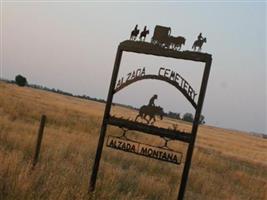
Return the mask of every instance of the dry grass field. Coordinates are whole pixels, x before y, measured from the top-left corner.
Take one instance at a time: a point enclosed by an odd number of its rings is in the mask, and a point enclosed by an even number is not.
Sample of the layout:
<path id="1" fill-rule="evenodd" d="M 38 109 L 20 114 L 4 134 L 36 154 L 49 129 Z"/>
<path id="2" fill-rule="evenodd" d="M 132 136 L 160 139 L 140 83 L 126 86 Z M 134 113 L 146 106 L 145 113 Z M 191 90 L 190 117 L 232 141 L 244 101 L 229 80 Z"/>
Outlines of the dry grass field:
<path id="1" fill-rule="evenodd" d="M 97 144 L 104 106 L 104 104 L 61 95 L 25 87 L 21 88 L 15 85 L 0 82 L 0 200 L 27 199 L 72 199 L 121 200 L 169 200 L 176 199 L 183 165 L 175 165 L 111 149 L 104 147 L 97 184 L 97 191 L 93 194 L 87 194 L 88 182 Z M 225 199 L 230 200 L 267 200 L 267 140 L 235 131 L 231 131 L 208 126 L 200 126 L 198 134 L 185 199 L 190 200 L 196 200 L 200 199 L 209 200 Z M 41 113 L 47 115 L 47 123 L 45 129 L 40 160 L 35 169 L 31 171 L 31 162 L 33 155 Z M 128 136 L 150 144 L 159 144 L 163 141 L 158 137 L 130 132 Z M 191 125 L 184 123 L 167 119 L 159 123 L 163 126 L 169 127 L 175 123 L 181 130 L 189 130 Z M 127 113 L 131 116 L 136 116 L 135 111 L 115 106 L 112 111 L 116 114 Z M 180 142 L 170 142 L 172 147 L 185 153 L 185 145 Z M 121 130 L 114 127 L 109 127 L 106 135 L 121 135 Z"/>

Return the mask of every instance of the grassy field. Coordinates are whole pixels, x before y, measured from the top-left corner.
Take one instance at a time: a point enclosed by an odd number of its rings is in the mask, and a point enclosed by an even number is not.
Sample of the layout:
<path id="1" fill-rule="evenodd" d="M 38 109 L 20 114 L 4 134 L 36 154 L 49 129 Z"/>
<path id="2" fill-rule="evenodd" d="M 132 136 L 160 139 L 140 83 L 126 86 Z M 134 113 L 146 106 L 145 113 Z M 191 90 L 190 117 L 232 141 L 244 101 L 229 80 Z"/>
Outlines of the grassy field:
<path id="1" fill-rule="evenodd" d="M 92 199 L 109 200 L 169 200 L 176 199 L 183 165 L 175 165 L 107 148 L 104 148 L 97 184 L 97 191 L 93 194 L 87 194 L 88 182 L 97 144 L 104 106 L 104 104 L 70 97 L 30 88 L 21 88 L 13 85 L 0 82 L 0 200 L 23 199 Z M 221 199 L 234 200 L 267 200 L 267 140 L 235 131 L 231 131 L 208 126 L 200 126 L 198 134 L 185 199 L 196 200 L 200 199 L 211 200 Z M 40 160 L 35 169 L 31 171 L 31 163 L 41 114 L 46 114 L 48 119 L 45 129 Z M 150 144 L 161 144 L 162 140 L 157 137 L 130 132 L 128 136 Z M 163 126 L 169 127 L 175 124 L 182 130 L 189 130 L 191 125 L 181 122 L 167 119 L 159 123 Z M 136 116 L 135 111 L 115 106 L 113 114 L 127 113 L 131 116 Z M 179 142 L 170 142 L 172 147 L 185 152 L 186 145 Z M 114 127 L 109 127 L 106 135 L 121 135 L 121 130 Z"/>

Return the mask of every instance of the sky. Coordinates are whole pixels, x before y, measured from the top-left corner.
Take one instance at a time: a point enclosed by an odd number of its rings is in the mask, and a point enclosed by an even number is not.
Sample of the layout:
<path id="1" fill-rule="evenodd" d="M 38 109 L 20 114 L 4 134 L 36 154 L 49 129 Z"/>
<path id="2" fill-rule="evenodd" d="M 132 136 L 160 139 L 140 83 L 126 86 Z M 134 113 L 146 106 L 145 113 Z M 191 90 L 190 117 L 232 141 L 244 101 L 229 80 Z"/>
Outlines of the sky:
<path id="1" fill-rule="evenodd" d="M 186 43 L 181 50 L 190 50 L 200 31 L 207 40 L 202 51 L 212 54 L 213 59 L 203 111 L 207 124 L 220 127 L 267 134 L 267 126 L 266 79 L 267 75 L 266 64 L 266 2 L 262 1 L 220 1 L 216 2 L 206 1 L 127 1 L 21 1 L 1 1 L 1 78 L 14 79 L 17 74 L 25 75 L 29 83 L 42 85 L 52 88 L 56 88 L 76 94 L 85 94 L 93 97 L 106 99 L 118 43 L 128 39 L 131 31 L 137 23 L 141 29 L 146 25 L 150 31 L 146 41 L 150 42 L 155 26 L 160 25 L 172 28 L 171 35 L 186 37 Z M 182 113 L 195 112 L 191 105 L 178 90 L 164 82 L 149 80 L 144 80 L 131 85 L 114 96 L 114 101 L 121 103 L 138 107 L 148 103 L 149 98 L 155 94 L 159 97 L 155 103 L 163 107 L 165 112 L 172 111 Z M 160 66 L 171 69 L 182 75 L 196 91 L 199 91 L 204 65 L 200 63 L 131 53 L 124 53 L 119 74 L 119 78 L 136 69 L 146 67 L 146 74 L 156 74 Z"/>

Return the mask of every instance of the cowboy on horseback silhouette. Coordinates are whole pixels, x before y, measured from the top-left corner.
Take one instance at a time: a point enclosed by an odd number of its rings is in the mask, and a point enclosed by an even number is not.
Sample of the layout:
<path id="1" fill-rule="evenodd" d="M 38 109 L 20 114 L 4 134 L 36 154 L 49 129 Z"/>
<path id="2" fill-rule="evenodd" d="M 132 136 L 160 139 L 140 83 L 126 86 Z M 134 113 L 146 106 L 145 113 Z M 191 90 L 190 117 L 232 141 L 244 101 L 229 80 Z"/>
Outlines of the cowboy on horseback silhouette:
<path id="1" fill-rule="evenodd" d="M 155 106 L 154 100 L 155 101 L 157 99 L 157 95 L 155 94 L 156 95 L 152 96 L 149 102 L 148 106 L 152 106 L 150 107 Z"/>
<path id="2" fill-rule="evenodd" d="M 137 36 L 139 33 L 138 25 L 136 25 L 134 29 L 131 33 L 130 40 L 135 40 Z"/>
<path id="3" fill-rule="evenodd" d="M 199 35 L 197 37 L 198 40 L 203 40 L 202 33 L 199 33 Z"/>
<path id="4" fill-rule="evenodd" d="M 204 38 L 202 37 L 202 33 L 200 33 L 197 38 L 197 39 L 194 43 L 192 47 L 193 51 L 194 49 L 195 51 L 198 46 L 198 51 L 202 51 L 201 50 L 203 43 L 206 43 L 207 42 L 206 38 Z"/>
<path id="5" fill-rule="evenodd" d="M 157 105 L 156 107 L 154 102 L 157 98 L 157 94 L 153 95 L 149 101 L 149 104 L 147 105 L 143 105 L 139 110 L 139 112 L 135 119 L 136 122 L 140 117 L 143 121 L 144 119 L 147 123 L 153 125 L 156 120 L 155 116 L 158 115 L 162 121 L 164 113 L 164 112 L 162 107 L 158 106 Z"/>
<path id="6" fill-rule="evenodd" d="M 147 26 L 145 26 L 139 37 L 140 41 L 145 41 L 147 33 L 148 34 L 149 34 L 149 30 L 147 30 Z"/>

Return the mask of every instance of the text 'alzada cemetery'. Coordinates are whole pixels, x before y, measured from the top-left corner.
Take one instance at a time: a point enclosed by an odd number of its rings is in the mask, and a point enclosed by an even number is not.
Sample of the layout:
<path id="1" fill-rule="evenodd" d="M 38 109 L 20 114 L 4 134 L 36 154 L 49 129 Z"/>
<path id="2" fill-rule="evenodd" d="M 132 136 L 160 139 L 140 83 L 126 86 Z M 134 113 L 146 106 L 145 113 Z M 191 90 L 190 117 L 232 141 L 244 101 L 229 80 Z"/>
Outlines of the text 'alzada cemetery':
<path id="1" fill-rule="evenodd" d="M 119 79 L 115 89 L 116 92 L 120 90 L 131 83 L 135 82 L 142 79 L 164 79 L 168 82 L 170 82 L 182 91 L 184 91 L 187 95 L 189 97 L 193 100 L 194 100 L 197 94 L 195 91 L 183 77 L 178 73 L 170 69 L 161 67 L 160 69 L 159 67 L 158 74 L 156 75 L 147 75 L 146 72 L 145 68 L 140 68 L 131 72 L 127 74 L 127 77 L 123 77 Z"/>
<path id="2" fill-rule="evenodd" d="M 180 185 L 177 199 L 182 200 L 185 192 L 196 137 L 203 104 L 205 96 L 208 81 L 212 60 L 212 55 L 200 51 L 207 39 L 202 37 L 201 32 L 198 36 L 192 47 L 193 51 L 180 51 L 186 40 L 183 36 L 171 36 L 171 28 L 157 25 L 154 30 L 151 42 L 145 42 L 146 36 L 150 33 L 146 26 L 141 33 L 136 24 L 130 36 L 130 40 L 123 41 L 118 46 L 105 109 L 102 123 L 98 145 L 90 181 L 90 185 L 89 190 L 94 192 L 103 148 L 106 134 L 107 126 L 109 125 L 118 127 L 122 129 L 122 136 L 113 136 L 109 135 L 106 139 L 106 146 L 113 149 L 178 165 L 184 163 Z M 191 132 L 187 132 L 179 130 L 159 127 L 155 125 L 156 120 L 155 116 L 159 116 L 162 120 L 164 115 L 164 110 L 161 106 L 156 106 L 154 102 L 158 97 L 156 93 L 149 99 L 148 104 L 140 107 L 139 111 L 134 119 L 111 116 L 111 108 L 113 101 L 113 96 L 117 93 L 131 84 L 146 79 L 163 81 L 175 87 L 185 97 L 195 110 L 195 114 Z M 124 77 L 118 78 L 118 75 L 123 52 L 128 52 L 192 61 L 205 63 L 200 90 L 196 91 L 182 75 L 178 72 L 165 67 L 160 67 L 156 74 L 147 74 L 145 66 L 138 68 L 130 72 Z M 164 145 L 160 146 L 155 146 L 131 139 L 126 135 L 130 131 L 137 131 L 141 134 L 142 133 L 160 137 L 164 141 Z M 171 149 L 168 145 L 169 141 L 176 141 L 187 143 L 186 156 L 183 157 L 183 153 Z"/>

